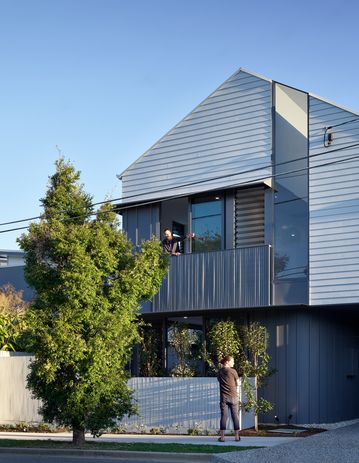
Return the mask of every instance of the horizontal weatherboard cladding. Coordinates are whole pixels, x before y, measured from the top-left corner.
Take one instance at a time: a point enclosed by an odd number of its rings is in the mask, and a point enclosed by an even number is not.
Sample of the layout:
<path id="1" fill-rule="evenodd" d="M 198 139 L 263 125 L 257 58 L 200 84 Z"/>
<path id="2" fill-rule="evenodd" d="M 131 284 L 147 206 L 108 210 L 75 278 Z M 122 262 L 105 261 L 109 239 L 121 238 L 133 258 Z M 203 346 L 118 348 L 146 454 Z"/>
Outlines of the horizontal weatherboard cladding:
<path id="1" fill-rule="evenodd" d="M 272 121 L 271 117 L 272 99 L 271 83 L 258 77 L 243 71 L 238 71 L 161 139 L 122 174 L 123 198 L 139 199 L 144 200 L 180 194 L 190 194 L 210 189 L 222 188 L 234 185 L 249 183 L 270 176 L 272 172 L 271 162 L 272 148 Z"/>
<path id="2" fill-rule="evenodd" d="M 359 273 L 358 269 L 359 255 L 359 146 L 351 146 L 359 143 L 359 116 L 314 97 L 310 97 L 310 118 L 309 122 L 310 136 L 309 205 L 310 223 L 309 227 L 310 283 L 310 304 L 319 305 L 338 303 L 359 303 Z M 325 128 L 332 125 L 333 141 L 329 147 L 324 147 L 324 140 Z M 334 164 L 324 165 L 334 161 L 342 161 Z M 339 151 L 334 151 L 339 148 L 346 148 Z"/>

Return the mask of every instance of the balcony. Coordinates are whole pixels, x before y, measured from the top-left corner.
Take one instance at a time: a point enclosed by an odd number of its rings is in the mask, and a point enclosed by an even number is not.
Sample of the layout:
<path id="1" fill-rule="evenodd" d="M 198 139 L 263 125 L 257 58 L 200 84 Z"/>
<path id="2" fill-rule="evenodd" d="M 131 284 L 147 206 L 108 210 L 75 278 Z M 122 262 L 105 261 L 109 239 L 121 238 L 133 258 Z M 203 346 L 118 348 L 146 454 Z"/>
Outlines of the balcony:
<path id="1" fill-rule="evenodd" d="M 154 298 L 152 302 L 143 306 L 144 311 L 159 312 L 172 312 L 189 310 L 239 308 L 267 306 L 271 304 L 272 291 L 271 276 L 272 261 L 271 252 L 271 247 L 267 245 L 261 245 L 221 251 L 189 254 L 171 258 L 169 273 L 163 282 L 159 292 Z"/>

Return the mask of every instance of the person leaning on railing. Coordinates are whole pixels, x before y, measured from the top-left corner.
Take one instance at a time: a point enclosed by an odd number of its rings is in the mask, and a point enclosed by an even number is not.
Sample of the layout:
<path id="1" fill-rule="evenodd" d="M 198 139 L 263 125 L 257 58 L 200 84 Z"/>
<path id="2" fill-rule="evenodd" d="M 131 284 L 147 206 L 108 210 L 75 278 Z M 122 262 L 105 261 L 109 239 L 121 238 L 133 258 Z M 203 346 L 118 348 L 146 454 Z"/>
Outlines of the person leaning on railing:
<path id="1" fill-rule="evenodd" d="M 195 238 L 195 234 L 194 233 L 190 233 L 185 236 L 181 236 L 175 237 L 172 232 L 169 228 L 165 228 L 163 231 L 164 238 L 162 241 L 162 245 L 164 252 L 165 252 L 172 255 L 177 256 L 181 255 L 178 244 L 179 242 L 183 242 L 185 239 L 190 238 L 194 239 Z"/>

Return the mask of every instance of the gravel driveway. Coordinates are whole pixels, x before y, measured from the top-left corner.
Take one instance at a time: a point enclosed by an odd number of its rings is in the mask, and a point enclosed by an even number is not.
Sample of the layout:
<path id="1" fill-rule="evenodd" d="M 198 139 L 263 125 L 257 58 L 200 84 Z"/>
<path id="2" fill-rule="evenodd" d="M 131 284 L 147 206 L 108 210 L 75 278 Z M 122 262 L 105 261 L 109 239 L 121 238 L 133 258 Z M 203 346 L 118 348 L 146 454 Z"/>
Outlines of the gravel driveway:
<path id="1" fill-rule="evenodd" d="M 271 462 L 276 463 L 324 463 L 328 462 L 337 463 L 359 463 L 359 422 L 352 425 L 329 431 L 309 437 L 301 439 L 296 439 L 292 442 L 262 449 L 248 451 L 229 453 L 214 456 L 212 461 L 220 463 L 267 463 Z"/>

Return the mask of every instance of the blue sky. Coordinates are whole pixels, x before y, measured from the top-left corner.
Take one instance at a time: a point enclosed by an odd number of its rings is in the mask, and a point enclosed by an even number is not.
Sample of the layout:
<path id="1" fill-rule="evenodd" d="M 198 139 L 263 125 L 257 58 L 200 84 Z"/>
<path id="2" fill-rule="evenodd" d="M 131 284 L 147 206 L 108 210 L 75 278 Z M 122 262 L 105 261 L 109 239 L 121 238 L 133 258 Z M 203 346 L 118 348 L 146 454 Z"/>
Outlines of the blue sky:
<path id="1" fill-rule="evenodd" d="M 358 57 L 358 31 L 359 3 L 354 0 L 333 1 L 327 0 L 293 2 L 277 0 L 0 0 L 0 40 L 1 84 L 0 125 L 1 185 L 0 223 L 36 215 L 40 212 L 39 199 L 45 194 L 48 176 L 52 174 L 59 150 L 81 170 L 85 189 L 99 202 L 107 195 L 121 196 L 120 181 L 115 177 L 241 66 L 287 84 L 328 98 L 359 112 Z M 16 239 L 20 232 L 0 233 L 0 249 L 17 249 Z"/>

